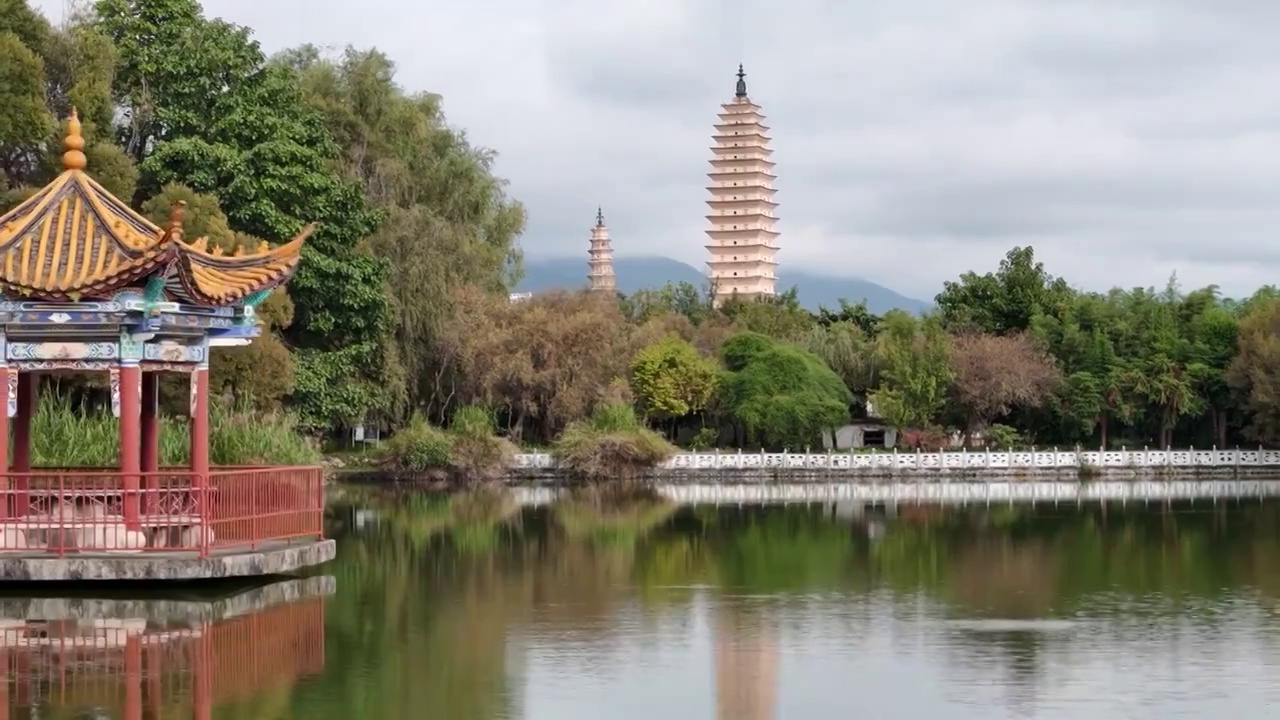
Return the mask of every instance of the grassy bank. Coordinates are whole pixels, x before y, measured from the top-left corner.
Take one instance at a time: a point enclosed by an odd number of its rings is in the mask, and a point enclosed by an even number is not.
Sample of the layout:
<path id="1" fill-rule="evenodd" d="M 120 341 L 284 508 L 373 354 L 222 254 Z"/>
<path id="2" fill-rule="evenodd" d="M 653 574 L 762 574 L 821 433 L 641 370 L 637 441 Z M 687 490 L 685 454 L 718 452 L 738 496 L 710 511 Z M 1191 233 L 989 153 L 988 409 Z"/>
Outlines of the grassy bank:
<path id="1" fill-rule="evenodd" d="M 667 460 L 677 452 L 677 448 L 646 426 L 637 417 L 633 408 L 625 403 L 599 406 L 588 420 L 571 422 L 554 444 L 552 453 L 561 467 L 575 475 L 593 480 L 632 479 Z"/>
<path id="2" fill-rule="evenodd" d="M 482 408 L 465 407 L 457 410 L 448 430 L 433 426 L 421 417 L 415 417 L 408 426 L 393 436 L 380 450 L 381 465 L 386 470 L 409 479 L 465 485 L 472 485 L 496 481 L 504 475 L 513 463 L 517 449 L 513 444 L 497 435 L 492 415 Z"/>

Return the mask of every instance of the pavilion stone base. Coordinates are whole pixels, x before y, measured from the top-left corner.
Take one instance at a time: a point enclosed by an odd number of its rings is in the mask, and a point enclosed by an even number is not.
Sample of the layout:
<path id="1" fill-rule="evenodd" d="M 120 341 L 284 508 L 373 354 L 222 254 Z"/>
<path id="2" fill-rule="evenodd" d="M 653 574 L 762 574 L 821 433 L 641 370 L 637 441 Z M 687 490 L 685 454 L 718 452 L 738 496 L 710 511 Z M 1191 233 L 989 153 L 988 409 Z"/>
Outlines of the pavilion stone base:
<path id="1" fill-rule="evenodd" d="M 335 540 L 327 539 L 305 543 L 265 543 L 256 550 L 214 552 L 203 559 L 193 552 L 86 552 L 70 554 L 60 558 L 45 555 L 0 553 L 0 582 L 101 581 L 187 581 L 286 574 L 330 561 L 336 554 Z"/>

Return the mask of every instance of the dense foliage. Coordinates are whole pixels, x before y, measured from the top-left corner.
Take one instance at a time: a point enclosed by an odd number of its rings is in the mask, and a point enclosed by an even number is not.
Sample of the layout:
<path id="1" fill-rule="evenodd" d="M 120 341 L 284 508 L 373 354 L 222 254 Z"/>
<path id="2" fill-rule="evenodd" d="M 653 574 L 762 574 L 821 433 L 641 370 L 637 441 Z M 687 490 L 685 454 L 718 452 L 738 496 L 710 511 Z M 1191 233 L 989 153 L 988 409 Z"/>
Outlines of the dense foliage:
<path id="1" fill-rule="evenodd" d="M 332 433 L 363 422 L 405 432 L 405 462 L 416 467 L 456 463 L 462 448 L 477 468 L 508 452 L 489 431 L 461 435 L 454 429 L 485 422 L 511 441 L 548 446 L 571 430 L 581 441 L 600 418 L 624 408 L 680 445 L 805 449 L 853 418 L 869 416 L 897 429 L 902 443 L 918 446 L 956 442 L 1055 445 L 1220 445 L 1280 442 L 1280 293 L 1266 287 L 1244 302 L 1224 299 L 1214 287 L 1083 291 L 1048 273 L 1029 247 L 1014 248 L 993 273 L 968 272 L 946 285 L 926 318 L 895 312 L 877 318 L 860 303 L 809 313 L 789 291 L 768 302 L 731 302 L 717 308 L 694 285 L 676 284 L 623 297 L 561 291 L 514 303 L 506 297 L 520 273 L 524 211 L 493 172 L 494 156 L 447 123 L 439 96 L 400 89 L 392 62 L 377 50 L 348 48 L 334 56 L 307 44 L 267 58 L 248 29 L 206 17 L 196 0 L 102 0 L 57 28 L 21 0 L 0 0 L 0 171 L 0 209 L 10 207 L 50 180 L 59 169 L 60 122 L 75 106 L 84 122 L 90 170 L 106 187 L 155 220 L 166 220 L 176 200 L 186 201 L 185 232 L 224 249 L 286 240 L 311 221 L 319 223 L 296 279 L 261 307 L 266 337 L 247 348 L 216 351 L 212 382 L 221 395 L 263 413 L 292 412 L 308 433 Z"/>

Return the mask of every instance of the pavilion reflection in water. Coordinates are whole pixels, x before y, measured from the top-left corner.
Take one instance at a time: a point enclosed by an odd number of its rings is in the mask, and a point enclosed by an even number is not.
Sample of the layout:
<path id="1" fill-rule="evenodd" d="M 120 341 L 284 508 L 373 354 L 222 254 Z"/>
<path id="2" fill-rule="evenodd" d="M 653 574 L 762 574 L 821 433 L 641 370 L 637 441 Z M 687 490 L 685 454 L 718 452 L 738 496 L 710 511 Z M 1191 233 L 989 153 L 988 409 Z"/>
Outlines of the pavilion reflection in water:
<path id="1" fill-rule="evenodd" d="M 225 702 L 248 701 L 263 691 L 289 685 L 304 677 L 322 672 L 324 665 L 324 601 L 336 588 L 332 577 L 310 577 L 266 585 L 215 600 L 119 600 L 51 598 L 0 598 L 0 720 L 46 717 L 106 717 L 133 720 L 171 718 L 211 719 L 214 707 Z"/>

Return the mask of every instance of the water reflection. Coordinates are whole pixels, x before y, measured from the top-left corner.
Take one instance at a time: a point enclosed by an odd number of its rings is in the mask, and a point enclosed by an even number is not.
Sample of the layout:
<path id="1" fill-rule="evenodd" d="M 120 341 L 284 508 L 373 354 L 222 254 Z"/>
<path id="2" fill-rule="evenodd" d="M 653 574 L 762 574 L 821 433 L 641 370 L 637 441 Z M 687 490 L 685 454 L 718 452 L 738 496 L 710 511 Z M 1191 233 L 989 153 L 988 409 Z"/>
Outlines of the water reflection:
<path id="1" fill-rule="evenodd" d="M 104 597 L 92 588 L 84 588 L 77 597 L 0 597 L 0 718 L 120 718 L 127 720 L 171 718 L 211 718 L 216 707 L 221 713 L 235 713 L 237 708 L 252 707 L 257 717 L 274 717 L 270 708 L 285 705 L 299 679 L 320 673 L 324 667 L 324 597 L 334 592 L 333 577 L 312 577 L 223 592 L 218 596 L 171 598 Z"/>
<path id="2" fill-rule="evenodd" d="M 442 497 L 413 493 L 352 494 L 332 508 L 340 555 L 329 569 L 341 588 L 329 607 L 328 661 L 322 681 L 297 688 L 290 718 L 588 719 L 729 718 L 740 720 L 861 716 L 882 718 L 1119 717 L 1197 717 L 1226 712 L 1254 718 L 1280 699 L 1280 630 L 1274 613 L 1280 589 L 1280 504 L 1259 501 L 1204 504 L 961 507 L 800 505 L 674 506 L 658 497 L 570 496 L 546 507 L 514 509 L 499 497 Z"/>

